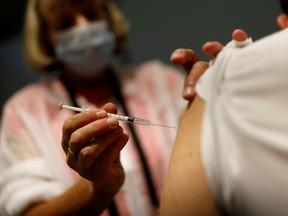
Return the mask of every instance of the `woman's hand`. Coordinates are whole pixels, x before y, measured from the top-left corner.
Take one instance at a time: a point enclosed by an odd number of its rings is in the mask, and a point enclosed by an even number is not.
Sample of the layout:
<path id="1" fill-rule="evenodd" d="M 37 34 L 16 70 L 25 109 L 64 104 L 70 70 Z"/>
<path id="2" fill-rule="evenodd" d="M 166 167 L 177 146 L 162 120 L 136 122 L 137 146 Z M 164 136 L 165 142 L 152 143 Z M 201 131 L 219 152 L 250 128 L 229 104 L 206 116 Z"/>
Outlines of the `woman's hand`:
<path id="1" fill-rule="evenodd" d="M 190 101 L 193 100 L 196 94 L 195 89 L 196 84 L 199 79 L 209 66 L 208 62 L 199 61 L 197 56 L 194 50 L 181 48 L 174 51 L 170 57 L 170 61 L 174 64 L 179 65 L 183 67 L 187 73 L 187 76 L 184 83 L 183 93 L 182 94 L 183 98 Z M 210 41 L 212 42 L 207 42 L 202 46 L 202 50 L 205 54 L 210 56 L 212 59 L 216 57 L 222 49 L 223 49 L 224 45 L 217 41 Z M 246 32 L 240 29 L 235 29 L 232 34 L 232 39 L 240 42 L 245 40 L 249 37 Z"/>
<path id="2" fill-rule="evenodd" d="M 113 113 L 117 113 L 117 109 L 114 104 L 108 103 L 101 109 L 85 111 L 72 116 L 66 120 L 63 126 L 62 146 L 67 156 L 67 164 L 81 176 L 86 179 L 92 182 L 94 187 L 99 191 L 110 193 L 116 193 L 124 183 L 125 174 L 120 161 L 120 152 L 127 142 L 128 140 L 128 135 L 124 132 L 117 119 L 108 117 L 107 112 Z"/>

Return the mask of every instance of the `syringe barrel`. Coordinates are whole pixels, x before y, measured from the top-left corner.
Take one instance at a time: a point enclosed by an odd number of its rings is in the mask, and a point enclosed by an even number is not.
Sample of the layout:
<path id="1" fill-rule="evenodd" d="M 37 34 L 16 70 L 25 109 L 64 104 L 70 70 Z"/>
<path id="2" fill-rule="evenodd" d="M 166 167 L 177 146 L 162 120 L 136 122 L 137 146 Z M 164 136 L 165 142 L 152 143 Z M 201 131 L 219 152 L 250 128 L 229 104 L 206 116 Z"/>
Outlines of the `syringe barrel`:
<path id="1" fill-rule="evenodd" d="M 146 125 L 146 126 L 149 125 L 154 125 L 153 122 L 150 121 L 145 119 L 137 118 L 133 117 L 133 123 L 137 124 Z"/>
<path id="2" fill-rule="evenodd" d="M 118 119 L 119 121 L 123 121 L 127 122 L 132 123 L 130 118 L 132 117 L 121 115 L 120 115 L 112 113 L 108 113 L 108 116 L 111 117 Z"/>

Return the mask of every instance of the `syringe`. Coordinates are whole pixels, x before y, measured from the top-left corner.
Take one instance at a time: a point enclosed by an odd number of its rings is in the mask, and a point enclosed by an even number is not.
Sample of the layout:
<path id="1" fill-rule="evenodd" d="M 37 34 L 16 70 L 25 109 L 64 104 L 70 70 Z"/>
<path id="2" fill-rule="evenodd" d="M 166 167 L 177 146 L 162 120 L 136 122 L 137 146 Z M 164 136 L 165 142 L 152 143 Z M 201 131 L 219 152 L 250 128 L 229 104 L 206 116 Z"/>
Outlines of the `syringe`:
<path id="1" fill-rule="evenodd" d="M 153 122 L 149 120 L 133 117 L 122 115 L 111 113 L 107 113 L 108 116 L 111 117 L 115 118 L 120 121 L 127 122 L 125 123 L 138 124 L 148 126 L 157 126 L 170 128 L 177 129 L 177 127 L 170 126 L 158 124 Z M 75 111 L 77 112 L 81 112 L 87 110 L 92 110 L 88 108 L 73 107 L 75 106 L 66 105 L 62 102 L 60 102 L 59 107 L 60 110 L 65 109 Z"/>

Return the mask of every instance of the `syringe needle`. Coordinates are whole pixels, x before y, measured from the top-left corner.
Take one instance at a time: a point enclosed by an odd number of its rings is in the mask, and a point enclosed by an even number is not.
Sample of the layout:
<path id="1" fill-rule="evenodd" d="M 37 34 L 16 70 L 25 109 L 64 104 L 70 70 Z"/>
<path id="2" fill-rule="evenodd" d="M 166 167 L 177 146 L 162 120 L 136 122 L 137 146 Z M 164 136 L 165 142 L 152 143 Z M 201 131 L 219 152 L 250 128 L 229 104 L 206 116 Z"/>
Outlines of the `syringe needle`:
<path id="1" fill-rule="evenodd" d="M 177 129 L 177 127 L 172 126 L 164 125 L 153 123 L 154 126 L 164 127 L 173 129 Z"/>
<path id="2" fill-rule="evenodd" d="M 154 122 L 144 119 L 127 116 L 120 115 L 112 113 L 108 113 L 106 114 L 110 117 L 113 117 L 119 120 L 120 121 L 122 121 L 133 124 L 138 124 L 148 126 L 157 126 L 164 127 L 168 128 L 177 129 L 176 127 L 164 125 L 154 123 Z M 74 111 L 79 112 L 81 112 L 85 110 L 89 110 L 90 109 L 86 109 L 72 106 L 66 105 L 62 102 L 59 103 L 59 108 L 60 110 L 65 109 Z"/>

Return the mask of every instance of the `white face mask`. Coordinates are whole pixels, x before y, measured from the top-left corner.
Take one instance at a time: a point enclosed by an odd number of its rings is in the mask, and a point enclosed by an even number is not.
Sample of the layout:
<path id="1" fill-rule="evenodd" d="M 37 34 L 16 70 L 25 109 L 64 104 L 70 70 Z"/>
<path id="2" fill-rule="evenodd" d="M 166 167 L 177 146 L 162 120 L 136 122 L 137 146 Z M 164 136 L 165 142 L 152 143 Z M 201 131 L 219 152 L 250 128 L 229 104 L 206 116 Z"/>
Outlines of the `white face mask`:
<path id="1" fill-rule="evenodd" d="M 92 22 L 87 25 L 83 26 L 76 26 L 58 33 L 56 36 L 55 44 L 56 56 L 60 61 L 70 68 L 76 73 L 82 76 L 89 77 L 94 76 L 100 72 L 110 63 L 113 53 L 115 42 L 115 38 L 113 34 L 109 29 L 109 27 L 106 21 L 98 21 Z"/>

